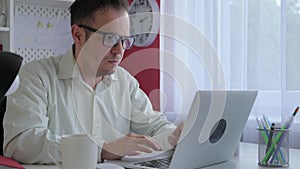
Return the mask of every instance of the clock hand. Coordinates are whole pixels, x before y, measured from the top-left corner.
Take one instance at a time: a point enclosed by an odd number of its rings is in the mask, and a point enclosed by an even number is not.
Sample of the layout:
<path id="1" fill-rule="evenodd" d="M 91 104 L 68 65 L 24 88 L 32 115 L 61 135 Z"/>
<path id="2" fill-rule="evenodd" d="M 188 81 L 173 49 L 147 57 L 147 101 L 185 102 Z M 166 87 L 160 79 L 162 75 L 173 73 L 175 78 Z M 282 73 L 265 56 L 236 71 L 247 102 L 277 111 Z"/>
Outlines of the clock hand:
<path id="1" fill-rule="evenodd" d="M 140 20 L 140 23 L 145 22 L 143 21 L 149 18 L 149 16 L 148 16 Z"/>
<path id="2" fill-rule="evenodd" d="M 150 17 L 148 16 L 145 17 L 139 21 L 140 23 L 140 25 L 141 31 L 144 31 L 143 26 L 144 28 L 143 23 L 144 21 Z M 145 32 L 143 32 L 143 33 L 144 33 Z"/>

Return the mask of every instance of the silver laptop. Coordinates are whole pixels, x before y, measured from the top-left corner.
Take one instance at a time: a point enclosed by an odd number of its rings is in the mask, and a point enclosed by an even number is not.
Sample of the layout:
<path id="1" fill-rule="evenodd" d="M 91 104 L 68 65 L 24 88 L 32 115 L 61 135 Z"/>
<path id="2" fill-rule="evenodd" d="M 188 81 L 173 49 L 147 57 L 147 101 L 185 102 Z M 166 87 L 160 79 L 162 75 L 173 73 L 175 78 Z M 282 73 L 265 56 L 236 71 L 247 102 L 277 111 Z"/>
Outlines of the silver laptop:
<path id="1" fill-rule="evenodd" d="M 194 97 L 188 116 L 184 123 L 184 127 L 175 150 L 170 150 L 166 152 L 156 152 L 152 154 L 144 154 L 140 156 L 127 157 L 121 160 L 113 161 L 109 161 L 123 166 L 126 168 L 170 168 L 170 169 L 197 168 L 211 165 L 227 161 L 231 159 L 236 149 L 255 100 L 257 95 L 257 91 L 223 91 L 197 91 Z"/>

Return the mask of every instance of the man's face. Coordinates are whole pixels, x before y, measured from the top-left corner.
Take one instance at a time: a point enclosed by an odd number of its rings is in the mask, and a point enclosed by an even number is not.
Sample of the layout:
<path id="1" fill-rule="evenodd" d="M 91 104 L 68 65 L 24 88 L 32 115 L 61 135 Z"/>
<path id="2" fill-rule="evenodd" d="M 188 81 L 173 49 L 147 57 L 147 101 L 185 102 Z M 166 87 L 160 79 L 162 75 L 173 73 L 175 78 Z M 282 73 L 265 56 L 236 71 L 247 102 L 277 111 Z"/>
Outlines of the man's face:
<path id="1" fill-rule="evenodd" d="M 82 49 L 77 60 L 80 66 L 92 76 L 100 76 L 113 74 L 121 61 L 123 57 L 124 50 L 120 41 L 115 47 L 108 47 L 103 45 L 103 41 L 104 35 L 102 34 L 94 33 L 90 31 L 86 30 L 89 34 L 88 35 L 90 36 L 87 40 Z M 99 12 L 95 14 L 95 20 L 88 25 L 87 26 L 100 30 L 102 32 L 111 33 L 122 36 L 129 36 L 129 20 L 127 12 L 124 10 L 118 10 L 111 8 L 106 8 L 104 13 Z"/>

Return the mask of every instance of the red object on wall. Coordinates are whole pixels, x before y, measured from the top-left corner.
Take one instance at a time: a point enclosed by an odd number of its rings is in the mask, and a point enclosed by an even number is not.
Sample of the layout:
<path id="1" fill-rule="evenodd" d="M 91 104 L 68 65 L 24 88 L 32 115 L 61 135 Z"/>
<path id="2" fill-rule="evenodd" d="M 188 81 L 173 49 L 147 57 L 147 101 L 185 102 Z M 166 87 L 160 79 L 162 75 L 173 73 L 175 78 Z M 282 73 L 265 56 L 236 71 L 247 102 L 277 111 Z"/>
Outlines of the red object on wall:
<path id="1" fill-rule="evenodd" d="M 125 51 L 125 52 L 121 66 L 127 70 L 138 80 L 140 84 L 140 88 L 147 94 L 151 101 L 153 106 L 154 110 L 159 111 L 160 109 L 160 55 L 159 57 L 160 52 L 159 47 L 160 47 L 159 32 L 154 42 L 150 46 L 146 47 L 138 47 L 134 46 L 129 50 Z M 159 7 L 160 5 L 160 0 L 156 0 Z M 134 0 L 128 0 L 130 5 Z"/>

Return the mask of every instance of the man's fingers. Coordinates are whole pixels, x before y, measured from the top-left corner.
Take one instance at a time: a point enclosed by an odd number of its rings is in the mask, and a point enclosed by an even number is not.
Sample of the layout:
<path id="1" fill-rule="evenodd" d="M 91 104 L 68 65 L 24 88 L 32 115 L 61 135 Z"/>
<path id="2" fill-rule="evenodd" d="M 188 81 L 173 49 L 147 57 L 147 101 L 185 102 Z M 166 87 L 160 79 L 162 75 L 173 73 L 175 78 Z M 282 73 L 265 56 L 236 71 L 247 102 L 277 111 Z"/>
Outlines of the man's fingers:
<path id="1" fill-rule="evenodd" d="M 142 138 L 138 137 L 140 138 L 135 138 L 133 139 L 134 143 L 149 147 L 155 150 L 161 150 L 161 146 L 153 139 L 152 138 L 147 136 L 143 136 Z"/>
<path id="2" fill-rule="evenodd" d="M 146 153 L 150 153 L 154 150 L 161 150 L 161 147 L 153 138 L 146 136 L 134 134 L 129 134 L 126 136 L 118 139 L 112 142 L 106 143 L 103 144 L 102 150 L 101 154 L 103 159 L 107 159 L 111 160 L 114 159 L 119 159 L 125 156 L 130 155 L 137 155 L 141 153 L 142 152 Z"/>
<path id="3" fill-rule="evenodd" d="M 173 136 L 175 135 L 171 135 L 168 137 L 168 141 L 170 144 L 171 145 L 174 147 L 176 146 L 178 141 L 178 137 Z"/>
<path id="4" fill-rule="evenodd" d="M 132 133 L 128 134 L 127 133 L 127 137 L 136 138 L 144 138 L 145 136 L 144 135 L 140 135 Z"/>
<path id="5" fill-rule="evenodd" d="M 139 151 L 134 151 L 130 152 L 127 156 L 131 156 L 140 155 L 142 153 Z"/>
<path id="6" fill-rule="evenodd" d="M 183 128 L 183 123 L 180 123 L 177 128 L 176 128 L 172 134 L 173 135 L 176 137 L 179 137 Z"/>
<path id="7" fill-rule="evenodd" d="M 153 150 L 145 146 L 138 144 L 136 146 L 136 150 L 142 152 L 147 153 L 151 153 L 152 151 Z"/>
<path id="8" fill-rule="evenodd" d="M 176 146 L 178 142 L 180 136 L 184 125 L 183 123 L 180 123 L 178 126 L 168 138 L 168 142 L 173 146 Z"/>

